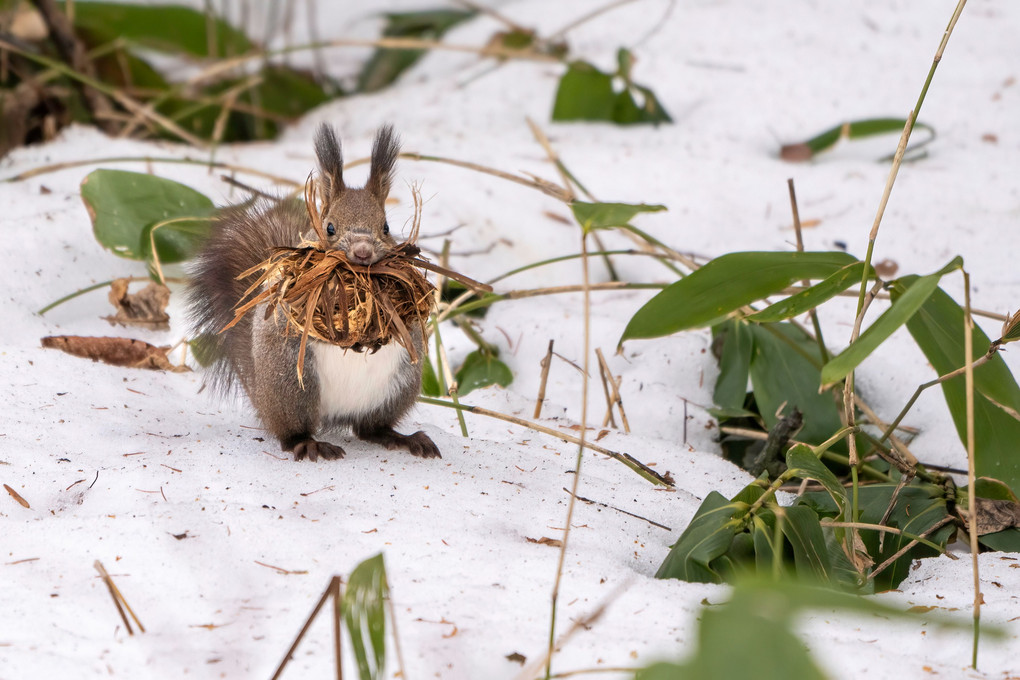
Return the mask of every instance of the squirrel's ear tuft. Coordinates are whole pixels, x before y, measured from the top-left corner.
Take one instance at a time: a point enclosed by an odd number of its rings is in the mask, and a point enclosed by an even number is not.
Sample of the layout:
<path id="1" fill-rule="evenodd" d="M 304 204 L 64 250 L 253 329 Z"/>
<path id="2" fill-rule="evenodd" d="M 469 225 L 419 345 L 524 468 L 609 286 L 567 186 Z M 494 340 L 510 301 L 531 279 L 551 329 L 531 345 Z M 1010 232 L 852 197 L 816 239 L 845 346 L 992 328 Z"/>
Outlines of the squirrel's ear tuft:
<path id="1" fill-rule="evenodd" d="M 323 196 L 327 203 L 335 199 L 344 190 L 343 175 L 343 162 L 341 146 L 333 126 L 322 122 L 317 131 L 315 141 L 315 150 L 320 169 L 320 176 L 319 180 L 323 189 Z"/>
<path id="2" fill-rule="evenodd" d="M 372 150 L 370 175 L 366 187 L 377 199 L 381 203 L 385 202 L 391 187 L 391 180 L 396 159 L 399 152 L 399 141 L 396 136 L 391 125 L 387 124 L 379 130 L 375 139 Z"/>

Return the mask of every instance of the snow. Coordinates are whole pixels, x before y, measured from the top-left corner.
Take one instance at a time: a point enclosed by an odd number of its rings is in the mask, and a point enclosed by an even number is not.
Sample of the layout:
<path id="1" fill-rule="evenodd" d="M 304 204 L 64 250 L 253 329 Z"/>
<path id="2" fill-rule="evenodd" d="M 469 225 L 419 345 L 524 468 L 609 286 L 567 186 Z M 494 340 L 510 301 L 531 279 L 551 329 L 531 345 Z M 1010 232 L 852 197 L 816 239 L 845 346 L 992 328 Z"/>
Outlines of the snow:
<path id="1" fill-rule="evenodd" d="M 77 188 L 91 167 L 75 167 L 0 186 L 5 323 L 0 328 L 0 355 L 11 387 L 0 398 L 0 478 L 31 504 L 26 509 L 2 493 L 0 677 L 269 677 L 330 579 L 380 551 L 385 555 L 408 678 L 513 678 L 522 670 L 507 654 L 538 658 L 546 646 L 558 550 L 527 539 L 561 538 L 577 448 L 501 421 L 470 415 L 465 439 L 451 410 L 419 405 L 403 427 L 425 429 L 444 453 L 441 460 L 421 460 L 341 437 L 346 460 L 296 463 L 281 453 L 244 404 L 219 402 L 201 389 L 201 372 L 176 374 L 111 368 L 38 347 L 46 335 L 125 335 L 172 345 L 187 335 L 178 286 L 171 304 L 172 328 L 164 333 L 109 328 L 104 292 L 92 292 L 39 317 L 35 311 L 69 291 L 145 269 L 103 250 L 94 239 Z M 676 122 L 658 128 L 548 122 L 560 65 L 514 61 L 495 69 L 464 53 L 434 52 L 387 92 L 329 103 L 294 126 L 278 142 L 219 148 L 215 159 L 303 181 L 312 164 L 311 135 L 320 120 L 337 124 L 349 158 L 365 156 L 378 125 L 393 122 L 407 149 L 557 180 L 557 175 L 525 123 L 537 121 L 572 172 L 601 200 L 666 204 L 670 212 L 640 216 L 635 224 L 682 251 L 708 257 L 735 250 L 793 248 L 785 179 L 795 178 L 803 219 L 820 221 L 804 235 L 807 249 L 831 249 L 838 240 L 861 257 L 889 167 L 875 161 L 895 144 L 846 146 L 810 164 L 791 165 L 776 159 L 777 148 L 848 119 L 905 115 L 913 106 L 954 2 L 768 3 L 643 1 L 618 7 L 568 34 L 573 54 L 610 68 L 621 44 L 635 49 L 635 81 L 652 87 Z M 700 603 L 725 600 L 726 587 L 654 580 L 654 572 L 707 493 L 735 494 L 750 477 L 718 457 L 709 405 L 716 372 L 707 331 L 627 344 L 622 355 L 612 354 L 624 325 L 650 292 L 593 292 L 592 337 L 619 376 L 632 434 L 614 430 L 598 443 L 673 474 L 676 491 L 656 489 L 613 459 L 585 454 L 579 494 L 614 508 L 578 503 L 564 567 L 557 632 L 561 633 L 622 587 L 605 615 L 556 653 L 554 670 L 636 667 L 692 652 Z M 1003 312 L 1016 308 L 1015 229 L 1019 216 L 1016 41 L 1020 6 L 972 0 L 956 29 L 919 117 L 939 132 L 925 159 L 902 167 L 879 237 L 875 259 L 893 258 L 904 272 L 928 273 L 961 253 L 974 280 L 974 307 Z M 420 183 L 426 200 L 422 244 L 436 250 L 453 226 L 453 267 L 484 279 L 540 259 L 579 251 L 578 231 L 564 206 L 541 193 L 496 178 L 437 163 L 400 161 L 389 224 L 402 225 L 411 214 L 409 182 Z M 1002 625 L 1006 638 L 982 643 L 979 671 L 968 670 L 970 632 L 820 612 L 802 622 L 808 646 L 833 678 L 945 676 L 995 678 L 1017 675 L 1019 562 L 1007 554 L 984 554 L 980 557 L 984 621 Z M 530 419 L 548 340 L 569 361 L 583 361 L 581 295 L 561 295 L 497 303 L 480 327 L 516 375 L 511 387 L 468 394 L 469 403 Z M 109 139 L 91 129 L 72 127 L 51 144 L 18 150 L 0 162 L 0 178 L 49 163 L 114 156 L 201 157 L 182 146 Z M 933 372 L 902 331 L 861 366 L 857 383 L 880 414 L 893 414 Z M 970 557 L 922 560 L 897 592 L 877 596 L 887 603 L 948 609 L 970 619 Z M 965 468 L 965 459 L 940 393 L 924 394 L 905 422 L 922 430 L 911 448 L 923 460 Z M 541 423 L 573 434 L 581 414 L 581 377 L 559 359 L 553 364 Z M 504 15 L 547 34 L 592 9 L 582 0 L 520 0 L 499 5 Z M 222 204 L 241 197 L 214 173 L 198 165 L 118 162 L 102 166 L 152 172 L 186 183 Z M 299 648 L 284 677 L 324 677 L 331 672 L 330 630 L 319 620 Z M 371 36 L 377 24 L 353 3 L 317 3 L 322 37 Z M 579 283 L 577 260 L 509 278 L 497 290 Z M 128 637 L 92 564 L 103 562 L 148 632 Z M 615 261 L 625 279 L 668 282 L 670 272 L 636 256 Z M 451 43 L 484 44 L 500 24 L 482 17 L 448 34 Z M 851 308 L 822 315 L 830 345 L 847 341 Z M 450 326 L 443 335 L 455 363 L 473 346 Z M 600 384 L 591 382 L 589 423 L 598 429 L 604 410 Z M 341 77 L 357 66 L 350 50 L 327 53 Z M 418 0 L 387 5 L 399 9 L 434 5 Z M 608 247 L 629 247 L 624 238 L 607 235 Z M 963 290 L 956 275 L 945 282 L 955 296 Z M 239 172 L 242 180 L 273 190 L 265 181 Z M 608 278 L 599 263 L 592 263 L 595 282 Z M 669 532 L 614 507 L 672 528 Z"/>

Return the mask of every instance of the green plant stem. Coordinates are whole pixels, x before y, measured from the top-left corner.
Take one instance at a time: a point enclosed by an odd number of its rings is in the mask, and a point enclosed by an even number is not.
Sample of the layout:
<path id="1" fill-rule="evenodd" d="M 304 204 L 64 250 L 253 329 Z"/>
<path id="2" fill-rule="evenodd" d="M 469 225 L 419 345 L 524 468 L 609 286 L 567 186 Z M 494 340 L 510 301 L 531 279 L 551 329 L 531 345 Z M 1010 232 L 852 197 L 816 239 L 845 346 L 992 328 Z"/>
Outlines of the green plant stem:
<path id="1" fill-rule="evenodd" d="M 848 435 L 852 435 L 857 433 L 858 429 L 856 426 L 848 426 L 843 428 L 819 445 L 811 447 L 816 457 L 820 457 L 834 444 Z"/>
<path id="2" fill-rule="evenodd" d="M 463 403 L 455 404 L 445 400 L 420 395 L 417 400 L 421 403 L 455 409 L 478 415 L 482 415 L 514 424 L 551 436 L 565 442 L 573 444 L 580 444 L 580 439 L 534 422 L 526 420 L 481 407 L 468 405 Z M 616 452 L 587 441 L 583 444 L 587 449 L 597 452 L 624 464 L 637 474 L 653 484 L 670 488 L 674 486 L 673 482 L 629 454 Z"/>
<path id="3" fill-rule="evenodd" d="M 436 372 L 441 392 L 445 392 L 456 406 L 460 406 L 456 381 L 453 377 L 453 369 L 448 363 L 441 337 L 440 325 L 438 316 L 434 315 L 432 319 L 433 333 L 435 338 L 437 359 Z M 469 435 L 465 419 L 462 410 L 458 408 L 457 413 L 458 422 L 460 426 L 462 436 L 466 439 Z M 449 258 L 450 240 L 445 240 L 440 257 L 440 261 L 445 264 Z M 442 288 L 443 282 L 441 278 L 437 282 L 435 294 L 438 300 L 439 292 Z M 451 380 L 445 379 L 448 374 Z"/>
<path id="4" fill-rule="evenodd" d="M 572 285 L 537 289 L 519 290 L 501 294 L 488 294 L 482 298 L 444 311 L 439 317 L 441 321 L 462 314 L 478 309 L 487 307 L 502 300 L 512 300 L 538 296 L 582 292 L 583 286 Z M 588 288 L 592 291 L 632 290 L 644 289 L 660 290 L 666 286 L 662 284 L 645 284 L 621 282 L 607 282 L 600 284 L 593 284 Z"/>
<path id="5" fill-rule="evenodd" d="M 45 306 L 36 312 L 40 317 L 49 311 L 62 304 L 78 297 L 86 293 L 105 287 L 110 286 L 114 280 L 107 280 L 87 287 L 66 295 L 55 301 Z"/>
<path id="6" fill-rule="evenodd" d="M 477 346 L 482 352 L 491 356 L 495 356 L 499 353 L 498 348 L 486 341 L 476 329 L 472 326 L 470 322 L 460 317 L 455 317 L 453 321 Z"/>
<path id="7" fill-rule="evenodd" d="M 861 463 L 861 472 L 870 478 L 883 482 L 894 482 L 891 476 L 865 463 Z M 848 456 L 831 451 L 825 451 L 820 458 L 832 462 L 849 467 L 849 461 Z"/>
<path id="8" fill-rule="evenodd" d="M 535 262 L 516 268 L 487 281 L 490 285 L 501 281 L 517 274 L 548 265 L 581 258 L 582 253 L 574 253 L 568 255 L 560 256 Z M 659 259 L 669 259 L 670 255 L 666 254 L 632 249 L 622 249 L 618 250 L 607 250 L 593 251 L 588 254 L 592 256 L 631 255 L 652 257 Z"/>

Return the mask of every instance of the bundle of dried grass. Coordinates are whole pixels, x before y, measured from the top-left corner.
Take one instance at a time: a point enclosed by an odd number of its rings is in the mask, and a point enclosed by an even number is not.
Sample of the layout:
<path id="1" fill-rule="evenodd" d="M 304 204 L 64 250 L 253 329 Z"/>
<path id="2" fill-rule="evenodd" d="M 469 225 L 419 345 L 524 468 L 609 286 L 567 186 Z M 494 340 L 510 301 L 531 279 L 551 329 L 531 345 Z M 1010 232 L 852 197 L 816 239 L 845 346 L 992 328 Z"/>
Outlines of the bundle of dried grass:
<path id="1" fill-rule="evenodd" d="M 414 190 L 415 212 L 410 238 L 389 251 L 377 262 L 368 266 L 351 264 L 342 250 L 328 249 L 316 203 L 316 185 L 311 181 L 306 184 L 305 197 L 311 226 L 320 236 L 320 242 L 305 242 L 296 247 L 275 247 L 266 260 L 241 274 L 238 279 L 259 275 L 235 308 L 235 318 L 221 330 L 226 331 L 258 305 L 266 303 L 266 318 L 279 310 L 285 320 L 283 332 L 300 334 L 301 338 L 297 369 L 299 380 L 302 376 L 308 337 L 356 351 L 375 351 L 394 339 L 408 351 L 414 364 L 420 360 L 411 335 L 416 326 L 424 336 L 428 319 L 436 304 L 435 289 L 420 269 L 432 270 L 459 281 L 472 288 L 491 291 L 491 287 L 431 263 L 420 256 L 420 250 L 416 245 L 421 213 L 421 196 Z"/>

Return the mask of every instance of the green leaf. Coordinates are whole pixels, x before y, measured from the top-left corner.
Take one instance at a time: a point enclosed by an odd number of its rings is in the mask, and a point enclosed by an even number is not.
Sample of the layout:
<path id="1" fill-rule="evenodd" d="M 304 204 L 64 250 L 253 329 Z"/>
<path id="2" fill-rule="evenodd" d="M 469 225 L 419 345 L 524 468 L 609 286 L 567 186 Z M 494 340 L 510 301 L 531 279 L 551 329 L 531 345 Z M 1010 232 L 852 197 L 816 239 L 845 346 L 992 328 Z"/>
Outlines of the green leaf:
<path id="1" fill-rule="evenodd" d="M 148 236 L 155 225 L 182 218 L 190 218 L 190 221 L 175 222 L 157 230 L 157 249 L 164 264 L 184 259 L 202 235 L 203 229 L 197 222 L 203 219 L 208 220 L 214 209 L 212 201 L 202 194 L 180 183 L 151 175 L 125 171 L 100 169 L 88 174 L 81 184 L 81 195 L 92 220 L 95 237 L 102 245 L 120 256 L 132 259 L 148 259 L 151 255 Z"/>
<path id="2" fill-rule="evenodd" d="M 781 540 L 779 546 L 775 545 L 776 538 L 774 528 L 776 520 L 774 513 L 769 510 L 764 510 L 752 517 L 751 529 L 754 549 L 754 561 L 756 572 L 764 575 L 773 573 L 775 557 L 777 550 L 781 552 L 783 547 Z"/>
<path id="3" fill-rule="evenodd" d="M 374 680 L 384 677 L 385 663 L 385 601 L 389 593 L 383 555 L 379 554 L 359 564 L 351 573 L 343 599 L 343 618 L 350 636 L 361 680 Z"/>
<path id="4" fill-rule="evenodd" d="M 568 64 L 567 72 L 560 79 L 555 99 L 552 115 L 552 121 L 611 121 L 616 105 L 616 94 L 613 88 L 613 77 L 600 71 L 589 63 L 582 61 L 575 61 Z"/>
<path id="5" fill-rule="evenodd" d="M 267 65 L 258 73 L 262 81 L 258 86 L 248 93 L 247 98 L 263 110 L 290 119 L 297 119 L 310 110 L 330 100 L 329 96 L 324 92 L 322 86 L 311 73 L 279 65 Z"/>
<path id="6" fill-rule="evenodd" d="M 1020 553 L 1020 529 L 1014 528 L 1002 531 L 983 535 L 978 537 L 979 543 L 985 547 L 993 551 Z"/>
<path id="7" fill-rule="evenodd" d="M 624 125 L 629 124 L 671 122 L 671 118 L 650 88 L 633 83 L 630 73 L 634 60 L 630 52 L 621 48 L 618 52 L 618 71 L 614 74 L 606 74 L 587 62 L 577 60 L 570 63 L 566 72 L 561 78 L 557 92 L 552 115 L 553 121 L 606 121 Z M 621 88 L 614 87 L 614 82 L 622 82 Z"/>
<path id="8" fill-rule="evenodd" d="M 439 381 L 436 373 L 427 354 L 423 360 L 423 371 L 421 387 L 421 394 L 431 397 L 439 397 L 444 396 L 441 391 Z"/>
<path id="9" fill-rule="evenodd" d="M 476 15 L 474 11 L 442 9 L 399 13 L 385 13 L 387 23 L 382 33 L 386 37 L 399 37 L 438 40 L 452 27 Z M 425 54 L 427 50 L 411 49 L 390 49 L 378 48 L 365 64 L 358 78 L 358 90 L 362 92 L 374 92 L 382 89 L 393 82 Z"/>
<path id="10" fill-rule="evenodd" d="M 662 205 L 611 203 L 590 203 L 575 201 L 569 205 L 577 221 L 581 226 L 585 234 L 589 233 L 593 230 L 626 226 L 637 214 L 663 211 L 667 208 Z"/>
<path id="11" fill-rule="evenodd" d="M 497 384 L 505 388 L 513 381 L 513 375 L 509 368 L 495 356 L 488 352 L 477 350 L 469 353 L 456 375 L 459 395 L 463 396 L 476 389 L 482 388 Z"/>
<path id="12" fill-rule="evenodd" d="M 782 159 L 790 161 L 805 161 L 810 159 L 816 154 L 834 146 L 842 139 L 859 139 L 881 134 L 901 133 L 907 121 L 901 118 L 877 118 L 875 119 L 866 119 L 844 123 L 829 129 L 803 142 L 784 145 L 779 153 Z M 912 129 L 916 131 L 923 130 L 929 133 L 928 138 L 911 146 L 910 150 L 916 150 L 934 139 L 935 131 L 931 126 L 916 121 Z"/>
<path id="13" fill-rule="evenodd" d="M 208 234 L 212 218 L 211 216 L 202 219 L 174 218 L 148 225 L 142 231 L 140 247 L 143 255 L 143 259 L 150 262 L 154 261 L 152 247 L 155 242 L 159 263 L 173 263 L 189 259 L 196 253 Z"/>
<path id="14" fill-rule="evenodd" d="M 818 611 L 840 618 L 845 614 L 862 614 L 874 617 L 874 624 L 883 625 L 890 620 L 908 623 L 913 631 L 931 624 L 960 631 L 969 631 L 973 621 L 961 616 L 947 617 L 935 612 L 906 611 L 903 607 L 886 605 L 875 599 L 806 584 L 794 579 L 774 580 L 760 576 L 736 582 L 728 602 L 704 607 L 700 610 L 695 649 L 683 663 L 659 662 L 637 671 L 634 680 L 725 680 L 751 678 L 755 680 L 821 680 L 826 677 L 812 660 L 806 646 L 794 632 L 805 628 L 797 623 L 807 611 Z M 1004 637 L 1004 630 L 982 626 L 982 634 L 999 638 Z"/>
<path id="15" fill-rule="evenodd" d="M 675 578 L 690 582 L 720 583 L 722 578 L 718 571 L 711 566 L 712 561 L 726 553 L 736 535 L 741 529 L 741 523 L 733 518 L 738 512 L 746 511 L 747 503 L 733 502 L 713 490 L 705 498 L 691 522 L 671 549 L 656 574 L 656 578 Z"/>
<path id="16" fill-rule="evenodd" d="M 216 335 L 211 333 L 203 333 L 187 342 L 195 359 L 203 368 L 209 367 L 222 356 L 222 352 L 221 345 Z"/>
<path id="17" fill-rule="evenodd" d="M 691 328 L 702 327 L 752 302 L 777 293 L 797 281 L 805 279 L 824 279 L 857 260 L 848 254 L 839 252 L 739 252 L 724 255 L 714 259 L 688 276 L 672 284 L 648 301 L 630 320 L 620 340 L 660 337 Z"/>
<path id="18" fill-rule="evenodd" d="M 753 346 L 753 336 L 748 323 L 735 320 L 725 323 L 724 330 L 725 335 L 720 363 L 720 373 L 716 381 L 713 397 L 714 403 L 722 409 L 732 412 L 743 411 L 747 390 L 750 364 Z"/>
<path id="19" fill-rule="evenodd" d="M 844 267 L 819 283 L 774 304 L 761 311 L 748 315 L 747 319 L 761 323 L 781 321 L 801 314 L 815 308 L 855 284 L 860 284 L 865 263 L 858 261 Z M 869 269 L 869 279 L 873 279 L 875 275 L 874 269 Z"/>
<path id="20" fill-rule="evenodd" d="M 646 87 L 632 84 L 630 89 L 622 91 L 618 96 L 616 109 L 614 113 L 614 121 L 620 124 L 637 123 L 650 123 L 655 124 L 672 122 L 672 119 L 652 90 Z M 622 110 L 621 99 L 625 93 L 629 102 L 635 102 L 634 93 L 643 101 L 640 106 L 634 103 L 636 110 L 625 114 Z"/>
<path id="21" fill-rule="evenodd" d="M 888 526 L 916 535 L 922 534 L 947 516 L 948 512 L 943 490 L 935 484 L 909 484 L 902 489 L 887 522 Z M 880 522 L 888 507 L 896 485 L 891 483 L 881 483 L 859 487 L 860 522 L 875 524 Z M 918 544 L 875 578 L 873 587 L 878 591 L 897 587 L 908 573 L 912 560 L 940 554 L 929 546 Z M 892 534 L 887 534 L 881 550 L 879 550 L 879 533 L 873 530 L 861 529 L 860 533 L 869 554 L 875 561 L 876 565 L 891 557 L 901 548 L 911 541 L 910 537 Z M 802 495 L 798 502 L 813 508 L 819 515 L 836 517 L 841 511 L 828 493 L 809 492 Z M 949 538 L 956 529 L 952 522 L 930 535 L 926 539 L 944 549 Z"/>
<path id="22" fill-rule="evenodd" d="M 77 2 L 74 6 L 74 24 L 77 31 L 84 35 L 89 45 L 98 46 L 119 39 L 157 51 L 188 54 L 200 57 L 222 57 L 235 56 L 251 51 L 255 46 L 242 32 L 235 29 L 218 17 L 177 5 L 145 5 L 102 2 Z M 211 27 L 214 36 L 211 41 L 208 31 Z"/>
<path id="23" fill-rule="evenodd" d="M 1020 412 L 1020 388 L 1002 358 L 996 355 L 974 370 L 975 392 L 975 462 L 977 475 L 997 479 L 1009 485 L 1015 494 L 1020 490 L 1020 458 L 1017 454 L 1016 442 L 1020 441 L 1020 422 L 1001 408 L 995 402 Z M 908 330 L 938 375 L 944 375 L 964 366 L 964 338 L 963 309 L 939 288 L 906 325 Z M 961 375 L 942 384 L 942 390 L 961 442 L 967 442 L 965 378 Z M 981 357 L 990 345 L 989 338 L 976 326 L 972 335 L 974 359 Z M 891 291 L 894 301 L 913 285 L 912 277 L 903 277 Z"/>
<path id="24" fill-rule="evenodd" d="M 781 509 L 785 519 L 780 525 L 783 533 L 792 548 L 798 578 L 824 583 L 831 582 L 831 569 L 828 551 L 818 516 L 813 510 L 804 506 L 794 506 Z"/>
<path id="25" fill-rule="evenodd" d="M 985 477 L 980 477 L 975 480 L 975 489 L 978 497 L 995 500 L 1005 500 L 1015 502 L 1020 502 L 1015 494 L 1009 486 L 998 480 Z M 967 503 L 966 495 L 964 492 L 958 502 Z M 960 491 L 967 491 L 965 487 Z"/>
<path id="26" fill-rule="evenodd" d="M 838 382 L 851 372 L 897 329 L 909 320 L 917 312 L 938 286 L 939 279 L 947 273 L 962 267 L 963 260 L 958 256 L 937 272 L 914 280 L 904 292 L 894 300 L 892 306 L 887 310 L 859 336 L 857 340 L 844 351 L 829 361 L 823 368 L 821 374 L 822 384 L 828 385 Z"/>
<path id="27" fill-rule="evenodd" d="M 754 345 L 750 367 L 750 375 L 754 397 L 768 431 L 780 420 L 776 413 L 782 407 L 786 415 L 797 407 L 803 415 L 804 424 L 797 436 L 798 440 L 815 445 L 820 444 L 837 432 L 842 426 L 837 398 L 831 391 L 819 392 L 820 374 L 817 366 L 808 356 L 817 360 L 818 345 L 808 342 L 801 332 L 789 324 L 773 324 L 766 326 L 750 325 Z"/>
<path id="28" fill-rule="evenodd" d="M 797 444 L 788 451 L 786 460 L 788 469 L 801 479 L 813 479 L 821 484 L 840 508 L 841 514 L 846 515 L 847 499 L 845 489 L 833 473 L 819 460 L 808 446 L 801 444 Z"/>

